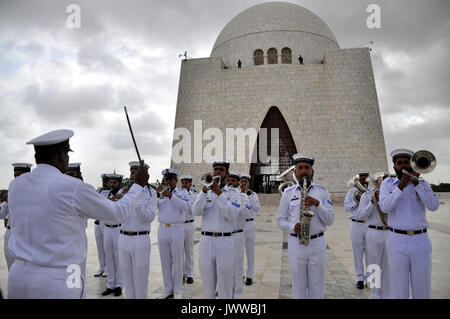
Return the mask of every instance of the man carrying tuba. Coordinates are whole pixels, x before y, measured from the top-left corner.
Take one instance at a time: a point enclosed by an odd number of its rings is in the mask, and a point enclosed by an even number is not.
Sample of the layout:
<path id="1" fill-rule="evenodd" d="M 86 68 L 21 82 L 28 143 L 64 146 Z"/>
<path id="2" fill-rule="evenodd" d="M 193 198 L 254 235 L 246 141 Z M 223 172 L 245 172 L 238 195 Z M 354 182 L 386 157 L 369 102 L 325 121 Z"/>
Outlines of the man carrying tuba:
<path id="1" fill-rule="evenodd" d="M 380 207 L 383 212 L 388 214 L 388 222 L 389 230 L 387 242 L 387 251 L 389 262 L 389 271 L 391 275 L 391 298 L 409 298 L 411 289 L 413 298 L 431 298 L 431 243 L 427 231 L 428 225 L 426 217 L 426 210 L 435 211 L 439 208 L 439 201 L 429 185 L 423 178 L 419 177 L 419 172 L 412 169 L 411 164 L 411 158 L 415 158 L 414 153 L 407 149 L 397 149 L 391 152 L 397 178 L 388 178 L 384 180 L 380 188 Z M 429 165 L 435 165 L 435 161 L 430 161 Z M 415 176 L 414 180 L 410 175 Z M 405 170 L 409 175 L 402 171 Z"/>
<path id="2" fill-rule="evenodd" d="M 326 188 L 317 184 L 312 183 L 314 157 L 307 154 L 296 154 L 293 156 L 295 168 L 294 173 L 298 181 L 302 181 L 305 176 L 307 180 L 307 195 L 304 200 L 305 206 L 315 214 L 310 223 L 310 236 L 308 245 L 303 245 L 299 243 L 299 235 L 303 226 L 299 223 L 299 218 L 302 200 L 302 187 L 303 183 L 289 187 L 282 193 L 277 221 L 278 226 L 282 231 L 290 233 L 288 244 L 288 252 L 292 284 L 292 298 L 297 299 L 303 298 L 316 299 L 324 297 L 324 287 L 326 264 L 326 240 L 324 234 L 326 228 L 334 223 L 334 213 L 328 192 Z"/>
<path id="3" fill-rule="evenodd" d="M 356 286 L 359 290 L 364 288 L 364 281 L 366 278 L 364 263 L 363 259 L 365 259 L 366 267 L 368 262 L 367 258 L 366 239 L 365 240 L 367 229 L 367 220 L 357 218 L 361 195 L 365 192 L 365 188 L 367 184 L 366 180 L 369 175 L 369 172 L 361 172 L 349 181 L 349 186 L 351 186 L 346 195 L 344 202 L 344 207 L 346 211 L 350 213 L 349 219 L 351 219 L 350 232 L 356 277 L 357 282 Z"/>

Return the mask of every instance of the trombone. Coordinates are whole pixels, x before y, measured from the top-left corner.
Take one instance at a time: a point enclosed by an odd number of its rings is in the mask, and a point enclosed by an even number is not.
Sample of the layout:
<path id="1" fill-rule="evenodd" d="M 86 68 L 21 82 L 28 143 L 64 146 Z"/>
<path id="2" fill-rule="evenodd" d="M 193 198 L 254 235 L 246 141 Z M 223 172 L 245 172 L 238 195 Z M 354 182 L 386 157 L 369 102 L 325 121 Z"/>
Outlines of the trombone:
<path id="1" fill-rule="evenodd" d="M 411 159 L 411 166 L 414 171 L 420 174 L 425 174 L 430 172 L 435 169 L 437 163 L 434 154 L 428 151 L 424 150 L 420 150 L 415 152 Z M 412 174 L 405 169 L 401 171 L 411 179 L 418 182 L 418 177 Z"/>

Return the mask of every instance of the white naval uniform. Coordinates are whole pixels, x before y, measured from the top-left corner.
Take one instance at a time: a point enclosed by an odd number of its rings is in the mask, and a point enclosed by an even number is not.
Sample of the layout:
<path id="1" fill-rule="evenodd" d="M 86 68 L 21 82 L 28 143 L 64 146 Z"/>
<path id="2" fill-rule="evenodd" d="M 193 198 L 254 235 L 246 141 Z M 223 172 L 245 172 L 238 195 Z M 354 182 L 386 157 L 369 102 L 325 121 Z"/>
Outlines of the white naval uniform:
<path id="1" fill-rule="evenodd" d="M 244 193 L 240 192 L 236 189 L 241 197 L 241 204 L 239 213 L 234 222 L 234 226 L 233 243 L 234 246 L 233 251 L 234 255 L 233 268 L 233 290 L 232 299 L 241 299 L 243 294 L 243 270 L 244 266 L 245 244 L 244 228 L 246 223 L 246 219 L 249 218 L 250 214 L 249 207 L 250 207 L 249 200 L 248 196 Z"/>
<path id="2" fill-rule="evenodd" d="M 123 288 L 124 284 L 122 270 L 120 266 L 119 243 L 120 228 L 121 224 L 110 220 L 104 220 L 103 235 L 103 239 L 105 255 L 105 265 L 108 272 L 107 288 L 112 289 L 119 288 L 117 287 Z M 113 198 L 114 194 L 110 191 L 107 196 L 107 198 Z M 122 188 L 115 194 L 117 195 L 121 193 L 124 188 Z"/>
<path id="3" fill-rule="evenodd" d="M 288 254 L 291 273 L 292 287 L 292 299 L 320 299 L 324 297 L 324 287 L 326 264 L 326 240 L 324 235 L 310 240 L 308 247 L 299 243 L 299 238 L 289 234 L 288 247 Z M 312 183 L 308 190 L 308 196 L 312 197 L 319 201 L 318 207 L 313 206 L 308 208 L 316 215 L 311 219 L 310 235 L 314 236 L 323 232 L 334 222 L 334 213 L 327 189 L 325 187 Z M 282 194 L 277 222 L 278 226 L 281 230 L 290 234 L 294 234 L 294 227 L 299 221 L 299 216 L 302 199 L 302 187 L 299 185 L 295 185 L 286 189 Z"/>
<path id="4" fill-rule="evenodd" d="M 9 271 L 14 261 L 14 257 L 10 254 L 8 247 L 8 244 L 11 233 L 10 229 L 9 213 L 8 202 L 3 202 L 0 206 L 0 219 L 8 219 L 8 221 L 6 227 L 7 227 L 4 234 L 4 253 L 7 265 L 8 271 Z"/>
<path id="5" fill-rule="evenodd" d="M 99 224 L 94 224 L 95 226 L 95 236 L 97 248 L 99 263 L 99 271 L 102 272 L 107 271 L 106 266 L 105 258 L 104 241 L 104 236 L 103 232 L 104 228 L 104 222 L 99 220 Z M 100 195 L 107 197 L 109 193 L 109 190 L 104 190 L 100 192 Z"/>
<path id="6" fill-rule="evenodd" d="M 194 216 L 192 212 L 192 205 L 197 197 L 198 193 L 189 191 L 190 197 L 190 209 L 185 211 L 185 222 L 184 227 L 185 231 L 184 248 L 184 277 L 193 277 L 194 271 L 194 248 L 195 226 L 195 220 Z"/>
<path id="7" fill-rule="evenodd" d="M 366 278 L 366 273 L 364 263 L 365 260 L 366 267 L 368 262 L 367 255 L 366 233 L 368 226 L 366 221 L 362 222 L 356 222 L 351 220 L 358 220 L 361 221 L 363 220 L 358 219 L 357 216 L 359 208 L 359 204 L 353 199 L 354 195 L 359 191 L 356 187 L 352 187 L 354 188 L 349 189 L 346 195 L 344 202 L 344 207 L 346 211 L 350 213 L 349 219 L 351 221 L 350 226 L 350 234 L 352 245 L 354 264 L 356 276 L 356 281 L 364 281 Z"/>
<path id="8" fill-rule="evenodd" d="M 143 188 L 136 183 L 120 202 L 115 203 L 98 194 L 92 186 L 70 176 L 63 174 L 55 167 L 45 164 L 38 164 L 36 168 L 30 173 L 19 176 L 10 183 L 8 196 L 12 230 L 9 247 L 15 261 L 9 272 L 8 287 L 8 298 L 32 299 L 37 298 L 82 298 L 84 294 L 84 279 L 81 273 L 82 263 L 86 259 L 87 251 L 86 225 L 89 218 L 119 222 L 123 221 L 134 207 L 135 198 L 142 193 Z M 80 269 L 80 276 L 76 275 Z"/>
<path id="9" fill-rule="evenodd" d="M 160 255 L 164 286 L 164 292 L 168 294 L 171 293 L 181 293 L 181 289 L 183 281 L 184 245 L 184 224 L 186 211 L 190 210 L 190 197 L 189 193 L 186 189 L 177 187 L 172 190 L 172 198 L 165 197 L 158 199 L 157 204 L 159 213 L 158 222 L 160 223 L 158 231 L 158 244 Z"/>
<path id="10" fill-rule="evenodd" d="M 119 249 L 119 260 L 121 271 L 125 285 L 125 292 L 127 299 L 146 299 L 148 291 L 148 282 L 150 261 L 151 243 L 149 234 L 133 235 L 122 234 L 125 232 L 130 232 L 135 233 L 149 231 L 151 230 L 151 223 L 155 217 L 157 193 L 152 187 L 145 186 L 144 191 L 137 200 L 137 205 L 134 212 L 132 212 L 122 224 L 118 245 Z"/>
<path id="11" fill-rule="evenodd" d="M 411 235 L 396 233 L 389 230 L 387 242 L 387 250 L 389 262 L 389 270 L 391 277 L 391 298 L 409 298 L 411 289 L 413 298 L 431 298 L 431 256 L 432 248 L 428 233 Z M 426 219 L 426 210 L 435 211 L 439 208 L 439 200 L 425 180 L 419 177 L 419 183 L 416 187 L 411 181 L 402 191 L 398 187 L 400 181 L 396 178 L 388 178 L 384 180 L 380 188 L 380 206 L 382 211 L 388 214 L 388 224 L 390 228 L 407 231 L 416 230 L 422 230 L 428 228 L 428 223 Z"/>
<path id="12" fill-rule="evenodd" d="M 199 266 L 203 283 L 204 299 L 215 299 L 216 285 L 218 289 L 218 297 L 222 299 L 231 299 L 233 290 L 233 240 L 232 236 L 220 236 L 216 233 L 227 234 L 231 234 L 234 230 L 234 221 L 238 216 L 240 208 L 240 196 L 238 191 L 228 190 L 222 187 L 222 192 L 219 196 L 209 189 L 206 193 L 200 192 L 195 201 L 192 208 L 194 215 L 198 216 L 202 216 L 202 232 L 215 233 L 213 237 L 203 233 L 200 240 L 199 255 Z"/>
<path id="13" fill-rule="evenodd" d="M 356 218 L 360 220 L 368 219 L 368 229 L 366 235 L 366 242 L 367 250 L 366 252 L 368 265 L 376 265 L 381 268 L 380 288 L 373 286 L 371 289 L 371 299 L 385 299 L 389 298 L 390 286 L 390 280 L 388 258 L 386 244 L 388 233 L 387 227 L 383 223 L 375 206 L 372 202 L 372 194 L 373 188 L 369 186 L 369 191 L 364 193 L 361 197 L 360 201 L 359 210 Z M 374 279 L 371 285 L 375 285 Z M 378 228 L 373 228 L 374 226 Z"/>
<path id="14" fill-rule="evenodd" d="M 254 214 L 259 212 L 260 208 L 260 202 L 257 194 L 253 191 L 253 195 L 249 198 L 250 214 L 248 218 L 246 219 L 246 223 L 244 229 L 245 244 L 247 260 L 247 268 L 246 277 L 253 279 L 254 273 L 254 259 L 255 245 L 256 225 L 254 219 Z"/>

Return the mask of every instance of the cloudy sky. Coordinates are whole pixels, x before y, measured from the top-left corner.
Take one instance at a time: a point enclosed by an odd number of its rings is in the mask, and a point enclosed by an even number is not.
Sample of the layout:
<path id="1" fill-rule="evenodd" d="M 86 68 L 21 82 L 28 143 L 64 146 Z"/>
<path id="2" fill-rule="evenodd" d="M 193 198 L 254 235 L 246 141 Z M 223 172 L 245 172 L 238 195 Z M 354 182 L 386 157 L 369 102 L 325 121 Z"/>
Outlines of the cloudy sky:
<path id="1" fill-rule="evenodd" d="M 151 182 L 160 177 L 160 171 L 170 164 L 171 144 L 175 115 L 180 65 L 179 54 L 187 50 L 191 58 L 208 57 L 217 36 L 228 21 L 240 12 L 251 6 L 265 1 L 249 0 L 87 1 L 75 0 L 33 1 L 1 0 L 0 6 L 0 188 L 7 188 L 12 176 L 11 162 L 34 162 L 32 147 L 24 144 L 28 140 L 53 129 L 67 128 L 73 130 L 71 162 L 80 162 L 85 180 L 95 186 L 100 184 L 100 173 L 115 171 L 128 175 L 128 162 L 136 158 L 123 111 L 123 106 L 127 105 L 141 155 L 151 166 Z M 425 177 L 433 183 L 450 182 L 450 70 L 449 66 L 450 32 L 450 1 L 384 0 L 299 0 L 291 2 L 301 5 L 314 12 L 325 21 L 334 33 L 341 48 L 355 47 L 368 41 L 373 41 L 372 59 L 380 106 L 387 152 L 398 147 L 430 150 L 436 155 L 438 164 L 434 172 Z M 366 25 L 368 4 L 377 3 L 381 9 L 381 29 L 369 29 Z M 81 9 L 81 28 L 67 27 L 67 6 L 77 3 Z"/>

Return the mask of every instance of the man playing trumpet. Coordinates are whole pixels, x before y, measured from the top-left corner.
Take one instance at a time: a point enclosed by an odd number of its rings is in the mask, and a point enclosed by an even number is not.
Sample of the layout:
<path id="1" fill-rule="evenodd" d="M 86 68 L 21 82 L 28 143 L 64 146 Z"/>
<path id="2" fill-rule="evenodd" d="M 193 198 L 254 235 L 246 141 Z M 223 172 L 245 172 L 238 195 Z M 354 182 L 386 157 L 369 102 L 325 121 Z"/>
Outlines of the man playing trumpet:
<path id="1" fill-rule="evenodd" d="M 203 282 L 203 286 L 204 298 L 211 299 L 215 299 L 215 291 L 217 285 L 219 298 L 231 299 L 233 290 L 233 242 L 232 233 L 234 230 L 234 221 L 239 214 L 241 203 L 239 191 L 232 189 L 225 189 L 225 178 L 228 174 L 229 162 L 222 160 L 216 160 L 213 164 L 213 176 L 220 176 L 220 185 L 215 177 L 210 188 L 203 186 L 202 191 L 197 197 L 192 207 L 193 215 L 202 216 L 201 236 L 199 251 L 199 266 Z"/>
<path id="2" fill-rule="evenodd" d="M 435 211 L 439 208 L 439 201 L 429 185 L 423 178 L 419 177 L 419 173 L 413 170 L 411 166 L 411 158 L 415 154 L 407 149 L 397 149 L 391 152 L 397 178 L 388 178 L 383 181 L 380 190 L 380 209 L 389 215 L 389 232 L 387 242 L 387 249 L 391 279 L 391 298 L 409 298 L 411 286 L 412 298 L 431 298 L 431 242 L 427 233 L 428 224 L 425 216 L 426 210 Z"/>
<path id="3" fill-rule="evenodd" d="M 331 226 L 334 221 L 334 213 L 327 189 L 325 187 L 312 183 L 314 157 L 307 154 L 295 154 L 293 157 L 295 168 L 294 173 L 297 179 L 300 183 L 285 189 L 281 198 L 277 222 L 279 227 L 282 231 L 290 233 L 288 244 L 288 252 L 292 284 L 292 298 L 297 299 L 318 299 L 324 297 L 324 286 L 326 263 L 326 238 L 323 236 L 327 226 Z M 302 201 L 314 214 L 310 224 L 310 236 L 308 245 L 299 244 L 299 235 L 302 229 L 302 225 L 298 222 L 301 211 Z M 307 186 L 304 191 L 302 182 L 305 176 L 307 180 Z M 302 191 L 307 192 L 307 195 L 303 200 L 302 195 Z"/>

